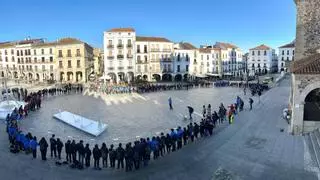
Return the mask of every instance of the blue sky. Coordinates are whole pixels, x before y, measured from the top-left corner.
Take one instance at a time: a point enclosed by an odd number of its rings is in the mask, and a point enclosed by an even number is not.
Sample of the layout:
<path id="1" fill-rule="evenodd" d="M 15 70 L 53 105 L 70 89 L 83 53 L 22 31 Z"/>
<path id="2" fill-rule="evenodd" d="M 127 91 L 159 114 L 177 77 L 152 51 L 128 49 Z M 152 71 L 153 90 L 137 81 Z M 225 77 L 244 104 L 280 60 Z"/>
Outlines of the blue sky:
<path id="1" fill-rule="evenodd" d="M 1 0 L 0 7 L 1 26 L 0 27 L 0 42 L 3 41 L 23 39 L 28 36 L 46 38 L 50 41 L 63 37 L 75 37 L 87 42 L 96 47 L 102 47 L 103 41 L 103 31 L 115 27 L 134 27 L 138 35 L 149 36 L 160 36 L 165 37 L 175 42 L 183 41 L 187 41 L 197 46 L 201 44 L 212 44 L 217 41 L 228 42 L 234 43 L 244 50 L 254 47 L 263 43 L 276 48 L 279 46 L 292 41 L 295 37 L 296 9 L 293 0 L 270 0 L 266 1 L 258 0 L 165 0 L 158 1 L 154 0 L 54 0 L 50 1 L 40 0 Z"/>

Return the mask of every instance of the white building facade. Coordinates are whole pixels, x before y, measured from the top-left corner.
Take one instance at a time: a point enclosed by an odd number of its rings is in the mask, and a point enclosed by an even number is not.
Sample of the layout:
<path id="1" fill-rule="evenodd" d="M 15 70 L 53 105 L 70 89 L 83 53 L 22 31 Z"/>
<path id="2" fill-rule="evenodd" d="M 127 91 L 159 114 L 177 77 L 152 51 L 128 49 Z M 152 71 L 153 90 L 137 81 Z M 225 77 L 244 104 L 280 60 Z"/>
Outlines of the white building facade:
<path id="1" fill-rule="evenodd" d="M 291 62 L 294 61 L 295 49 L 295 42 L 292 42 L 283 46 L 279 47 L 278 64 L 278 72 L 283 72 L 281 71 L 287 72 L 289 69 Z"/>
<path id="2" fill-rule="evenodd" d="M 193 73 L 192 69 L 191 64 L 194 65 L 194 60 L 196 60 L 196 53 L 197 49 L 196 47 L 189 43 L 183 42 L 179 43 L 174 44 L 173 62 L 173 66 L 174 80 L 177 81 L 184 81 L 189 80 L 191 74 Z"/>
<path id="3" fill-rule="evenodd" d="M 130 82 L 134 80 L 135 64 L 134 51 L 135 53 L 135 30 L 131 28 L 115 28 L 104 32 L 104 71 L 105 75 L 111 78 L 115 82 L 120 82 L 124 81 L 126 82 Z"/>
<path id="4" fill-rule="evenodd" d="M 249 50 L 249 55 L 247 65 L 248 63 L 249 75 L 252 76 L 261 74 L 272 73 L 277 71 L 278 62 L 277 61 L 277 57 L 274 49 L 271 48 L 263 44 L 261 45 L 256 47 Z"/>

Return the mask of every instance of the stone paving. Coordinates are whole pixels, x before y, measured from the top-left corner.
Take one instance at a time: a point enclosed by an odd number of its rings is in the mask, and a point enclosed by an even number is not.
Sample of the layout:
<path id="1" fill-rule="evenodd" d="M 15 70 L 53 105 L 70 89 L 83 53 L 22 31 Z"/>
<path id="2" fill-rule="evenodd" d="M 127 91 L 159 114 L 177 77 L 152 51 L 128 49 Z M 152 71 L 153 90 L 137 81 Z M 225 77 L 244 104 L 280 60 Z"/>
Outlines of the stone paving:
<path id="1" fill-rule="evenodd" d="M 74 170 L 64 167 L 55 167 L 52 159 L 45 163 L 40 160 L 31 160 L 31 156 L 20 154 L 16 155 L 8 153 L 7 138 L 3 128 L 1 128 L 0 145 L 0 167 L 1 179 L 96 179 L 178 179 L 205 180 L 214 179 L 217 172 L 225 172 L 228 177 L 232 174 L 232 179 L 267 179 L 298 179 L 318 179 L 316 174 L 305 170 L 304 156 L 306 150 L 303 137 L 290 135 L 285 132 L 280 132 L 281 127 L 287 129 L 287 123 L 281 118 L 282 110 L 287 106 L 291 80 L 287 77 L 276 86 L 261 97 L 261 104 L 256 98 L 253 111 L 246 110 L 237 116 L 233 125 L 218 129 L 213 137 L 203 139 L 187 146 L 182 149 L 156 161 L 151 161 L 149 166 L 138 171 L 128 173 L 111 169 L 99 171 L 88 169 L 82 171 Z M 213 95 L 214 89 L 200 90 L 196 93 L 186 96 L 189 92 L 176 91 L 143 95 L 148 100 L 140 103 L 132 103 L 134 108 L 129 103 L 120 105 L 123 109 L 113 105 L 104 107 L 107 112 L 110 107 L 119 108 L 120 112 L 114 118 L 120 120 L 124 113 L 132 112 L 135 122 L 129 126 L 137 124 L 138 120 L 142 118 L 141 112 L 149 112 L 152 116 L 149 126 L 157 129 L 167 128 L 156 123 L 166 118 L 177 117 L 177 120 L 172 120 L 170 127 L 178 122 L 184 122 L 176 116 L 176 112 L 183 113 L 185 105 L 194 104 L 196 112 L 200 112 L 202 104 L 212 103 L 214 108 L 222 101 L 232 101 L 234 96 L 242 93 L 242 91 L 226 88 L 221 91 L 219 95 Z M 111 130 L 119 126 L 110 122 L 110 130 L 103 136 L 107 142 L 109 137 L 114 133 L 121 137 L 126 137 L 118 130 Z M 168 95 L 174 97 L 175 112 L 167 111 L 167 99 Z M 65 107 L 76 106 L 79 102 L 71 102 L 70 96 Z M 35 119 L 31 118 L 24 120 L 36 123 Z M 135 110 L 146 103 L 147 107 L 143 106 L 142 110 Z M 130 132 L 134 133 L 137 129 L 133 128 Z M 116 114 L 109 114 L 110 119 Z M 179 106 L 179 98 L 183 101 Z M 152 100 L 157 100 L 160 106 Z M 43 126 L 47 130 L 50 126 Z M 79 99 L 76 94 L 74 99 Z M 101 100 L 101 105 L 106 103 Z M 97 110 L 101 107 L 96 106 Z"/>

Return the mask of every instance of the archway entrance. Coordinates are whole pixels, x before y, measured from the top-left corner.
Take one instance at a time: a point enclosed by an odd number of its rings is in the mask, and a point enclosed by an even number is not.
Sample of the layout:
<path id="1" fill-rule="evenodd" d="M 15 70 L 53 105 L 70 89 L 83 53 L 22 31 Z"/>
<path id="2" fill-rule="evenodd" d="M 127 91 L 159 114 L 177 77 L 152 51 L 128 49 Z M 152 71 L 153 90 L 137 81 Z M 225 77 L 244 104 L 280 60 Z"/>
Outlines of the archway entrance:
<path id="1" fill-rule="evenodd" d="M 67 72 L 67 81 L 73 81 L 73 72 Z"/>
<path id="2" fill-rule="evenodd" d="M 170 74 L 165 74 L 162 76 L 162 80 L 165 81 L 172 81 L 172 75 Z"/>
<path id="3" fill-rule="evenodd" d="M 82 80 L 83 76 L 82 72 L 81 71 L 77 71 L 79 72 L 76 72 L 76 82 L 78 82 Z"/>
<path id="4" fill-rule="evenodd" d="M 161 76 L 158 74 L 153 74 L 153 76 L 152 76 L 155 81 L 160 81 L 161 80 Z"/>
<path id="5" fill-rule="evenodd" d="M 147 75 L 143 75 L 143 80 L 147 81 L 148 80 L 148 76 Z"/>
<path id="6" fill-rule="evenodd" d="M 177 74 L 175 77 L 175 81 L 179 81 L 178 82 L 182 81 L 182 75 L 181 74 Z"/>
<path id="7" fill-rule="evenodd" d="M 64 72 L 60 72 L 60 81 L 66 80 L 65 79 L 65 77 L 63 76 L 65 76 Z"/>
<path id="8" fill-rule="evenodd" d="M 107 74 L 110 78 L 112 83 L 116 83 L 117 81 L 117 77 L 115 73 L 109 73 Z"/>
<path id="9" fill-rule="evenodd" d="M 318 88 L 313 90 L 306 96 L 305 100 L 304 111 L 304 121 L 320 121 L 320 88 Z"/>

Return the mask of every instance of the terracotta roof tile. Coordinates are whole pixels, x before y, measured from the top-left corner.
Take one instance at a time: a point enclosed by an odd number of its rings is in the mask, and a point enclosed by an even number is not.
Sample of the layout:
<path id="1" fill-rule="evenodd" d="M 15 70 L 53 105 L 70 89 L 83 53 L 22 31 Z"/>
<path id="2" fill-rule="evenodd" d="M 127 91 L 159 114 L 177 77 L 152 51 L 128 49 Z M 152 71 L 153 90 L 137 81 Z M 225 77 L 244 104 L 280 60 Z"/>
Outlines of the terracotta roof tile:
<path id="1" fill-rule="evenodd" d="M 201 53 L 211 53 L 211 50 L 213 49 L 209 48 L 200 48 L 199 51 Z"/>
<path id="2" fill-rule="evenodd" d="M 74 44 L 82 44 L 83 42 L 77 39 L 73 38 L 61 38 L 63 39 L 59 39 L 57 43 L 57 44 L 61 45 Z"/>
<path id="3" fill-rule="evenodd" d="M 135 32 L 135 29 L 131 28 L 114 28 L 107 31 L 108 32 Z"/>
<path id="4" fill-rule="evenodd" d="M 171 42 L 171 41 L 165 38 L 159 37 L 150 37 L 136 36 L 136 41 L 144 41 L 159 42 Z"/>
<path id="5" fill-rule="evenodd" d="M 230 48 L 236 48 L 234 49 L 238 48 L 238 47 L 230 43 L 220 42 L 216 42 L 216 45 L 215 43 L 214 47 L 219 48 L 225 48 L 223 49 Z"/>
<path id="6" fill-rule="evenodd" d="M 261 45 L 251 49 L 249 50 L 270 50 L 271 48 L 270 47 L 263 44 Z"/>
<path id="7" fill-rule="evenodd" d="M 294 48 L 295 46 L 295 42 L 291 42 L 291 43 L 278 47 L 280 48 Z"/>
<path id="8" fill-rule="evenodd" d="M 5 43 L 0 43 L 0 48 L 5 48 L 12 47 L 16 44 L 13 42 L 3 42 Z"/>
<path id="9" fill-rule="evenodd" d="M 320 74 L 320 54 L 318 53 L 315 54 L 297 61 L 294 61 L 291 66 L 291 72 L 295 74 Z"/>
<path id="10" fill-rule="evenodd" d="M 190 43 L 182 42 L 184 43 L 178 43 L 180 44 L 180 48 L 185 50 L 189 50 L 198 49 Z"/>

